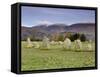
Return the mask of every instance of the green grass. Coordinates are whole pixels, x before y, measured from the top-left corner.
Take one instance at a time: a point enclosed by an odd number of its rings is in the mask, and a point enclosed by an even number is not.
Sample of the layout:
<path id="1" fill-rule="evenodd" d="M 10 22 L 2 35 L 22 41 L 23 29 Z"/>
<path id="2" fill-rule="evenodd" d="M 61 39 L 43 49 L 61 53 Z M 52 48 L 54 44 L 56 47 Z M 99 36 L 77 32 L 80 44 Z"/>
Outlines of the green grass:
<path id="1" fill-rule="evenodd" d="M 22 49 L 21 56 L 22 54 L 21 58 L 22 62 L 21 60 L 22 65 L 21 69 L 22 71 L 29 70 L 36 70 L 49 69 L 53 69 L 66 68 L 70 68 L 85 67 L 90 67 L 95 66 L 95 53 L 92 49 L 92 51 L 89 51 L 85 50 L 85 49 L 78 52 L 75 51 L 75 49 L 71 50 L 69 50 L 63 49 L 62 45 L 53 45 L 49 48 L 51 49 L 45 49 L 37 48 L 39 49 L 33 48 L 26 48 L 27 43 L 26 42 L 22 42 Z M 84 45 L 85 47 L 87 43 L 88 42 L 86 42 L 82 44 Z M 41 44 L 41 42 L 38 43 Z"/>

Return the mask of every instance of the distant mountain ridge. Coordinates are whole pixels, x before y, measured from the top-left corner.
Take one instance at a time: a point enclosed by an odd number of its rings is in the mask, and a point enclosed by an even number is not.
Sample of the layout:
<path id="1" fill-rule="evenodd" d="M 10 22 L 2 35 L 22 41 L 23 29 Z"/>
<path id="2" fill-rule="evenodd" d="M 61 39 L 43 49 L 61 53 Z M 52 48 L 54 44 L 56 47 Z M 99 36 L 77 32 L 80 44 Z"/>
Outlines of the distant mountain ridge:
<path id="1" fill-rule="evenodd" d="M 82 33 L 86 34 L 89 39 L 95 39 L 95 23 L 78 23 L 70 25 L 63 24 L 59 24 L 55 23 L 57 24 L 48 25 L 44 24 L 40 24 L 32 27 L 28 27 L 22 26 L 21 30 L 23 31 L 21 33 L 22 39 L 35 35 L 37 38 L 41 38 L 45 35 L 49 35 L 55 33 L 67 32 Z"/>

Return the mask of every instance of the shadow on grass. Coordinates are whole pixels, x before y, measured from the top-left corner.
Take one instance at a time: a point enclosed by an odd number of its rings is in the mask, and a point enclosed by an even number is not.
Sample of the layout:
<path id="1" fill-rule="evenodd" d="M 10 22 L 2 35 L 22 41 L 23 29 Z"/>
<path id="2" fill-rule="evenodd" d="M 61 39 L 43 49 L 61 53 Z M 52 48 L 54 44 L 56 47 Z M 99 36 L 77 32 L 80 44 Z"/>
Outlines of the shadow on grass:
<path id="1" fill-rule="evenodd" d="M 64 49 L 59 49 L 59 50 L 64 51 L 68 52 L 66 51 L 75 52 L 94 52 L 96 50 L 91 50 L 79 49 L 70 49 L 62 48 Z M 33 48 L 38 50 L 42 50 L 46 51 L 51 50 L 56 50 L 58 49 L 46 48 L 41 48 L 43 47 L 37 48 L 31 47 L 27 48 L 26 46 L 26 49 L 28 49 L 32 48 L 33 50 Z"/>
<path id="2" fill-rule="evenodd" d="M 74 49 L 63 49 L 61 50 L 66 51 L 77 52 L 94 52 L 94 50 L 88 50 L 76 49 L 72 50 Z"/>

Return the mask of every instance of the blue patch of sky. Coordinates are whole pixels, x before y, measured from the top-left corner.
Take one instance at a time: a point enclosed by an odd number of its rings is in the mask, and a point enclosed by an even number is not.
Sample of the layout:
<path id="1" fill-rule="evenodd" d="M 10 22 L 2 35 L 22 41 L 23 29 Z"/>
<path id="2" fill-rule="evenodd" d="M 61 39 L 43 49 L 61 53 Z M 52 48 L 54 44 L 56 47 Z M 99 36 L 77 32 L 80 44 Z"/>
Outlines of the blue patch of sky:
<path id="1" fill-rule="evenodd" d="M 41 24 L 51 24 L 60 23 L 64 24 L 69 25 L 77 23 L 95 23 L 95 11 L 93 10 L 87 10 L 77 9 L 79 10 L 75 9 L 67 9 L 53 8 L 38 7 L 36 7 L 22 6 L 21 9 L 21 19 L 22 23 L 21 21 L 22 24 L 20 25 L 30 27 L 35 26 Z"/>

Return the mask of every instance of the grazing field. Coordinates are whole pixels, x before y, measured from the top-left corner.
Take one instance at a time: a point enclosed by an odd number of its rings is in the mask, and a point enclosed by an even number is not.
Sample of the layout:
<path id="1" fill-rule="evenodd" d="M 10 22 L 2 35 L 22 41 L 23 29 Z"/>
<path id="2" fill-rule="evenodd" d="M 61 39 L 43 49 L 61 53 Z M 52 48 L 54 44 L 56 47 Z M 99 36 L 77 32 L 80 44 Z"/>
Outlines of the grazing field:
<path id="1" fill-rule="evenodd" d="M 50 45 L 50 49 L 34 48 L 35 47 L 29 48 L 26 47 L 27 43 L 27 42 L 24 41 L 20 44 L 22 44 L 21 61 L 22 65 L 21 69 L 22 71 L 29 70 L 35 70 L 50 69 L 54 69 L 65 68 L 69 68 L 84 67 L 90 67 L 95 66 L 95 51 L 93 47 L 93 50 L 89 51 L 84 48 L 81 50 L 77 51 L 75 51 L 77 50 L 73 48 L 70 50 L 63 49 L 62 45 L 58 44 L 52 45 Z M 88 42 L 84 42 L 83 45 L 85 47 L 86 46 Z M 37 43 L 41 45 L 41 42 L 39 42 Z M 71 44 L 73 45 L 75 44 Z M 73 47 L 75 46 L 71 46 Z M 94 43 L 93 44 L 94 46 Z"/>

